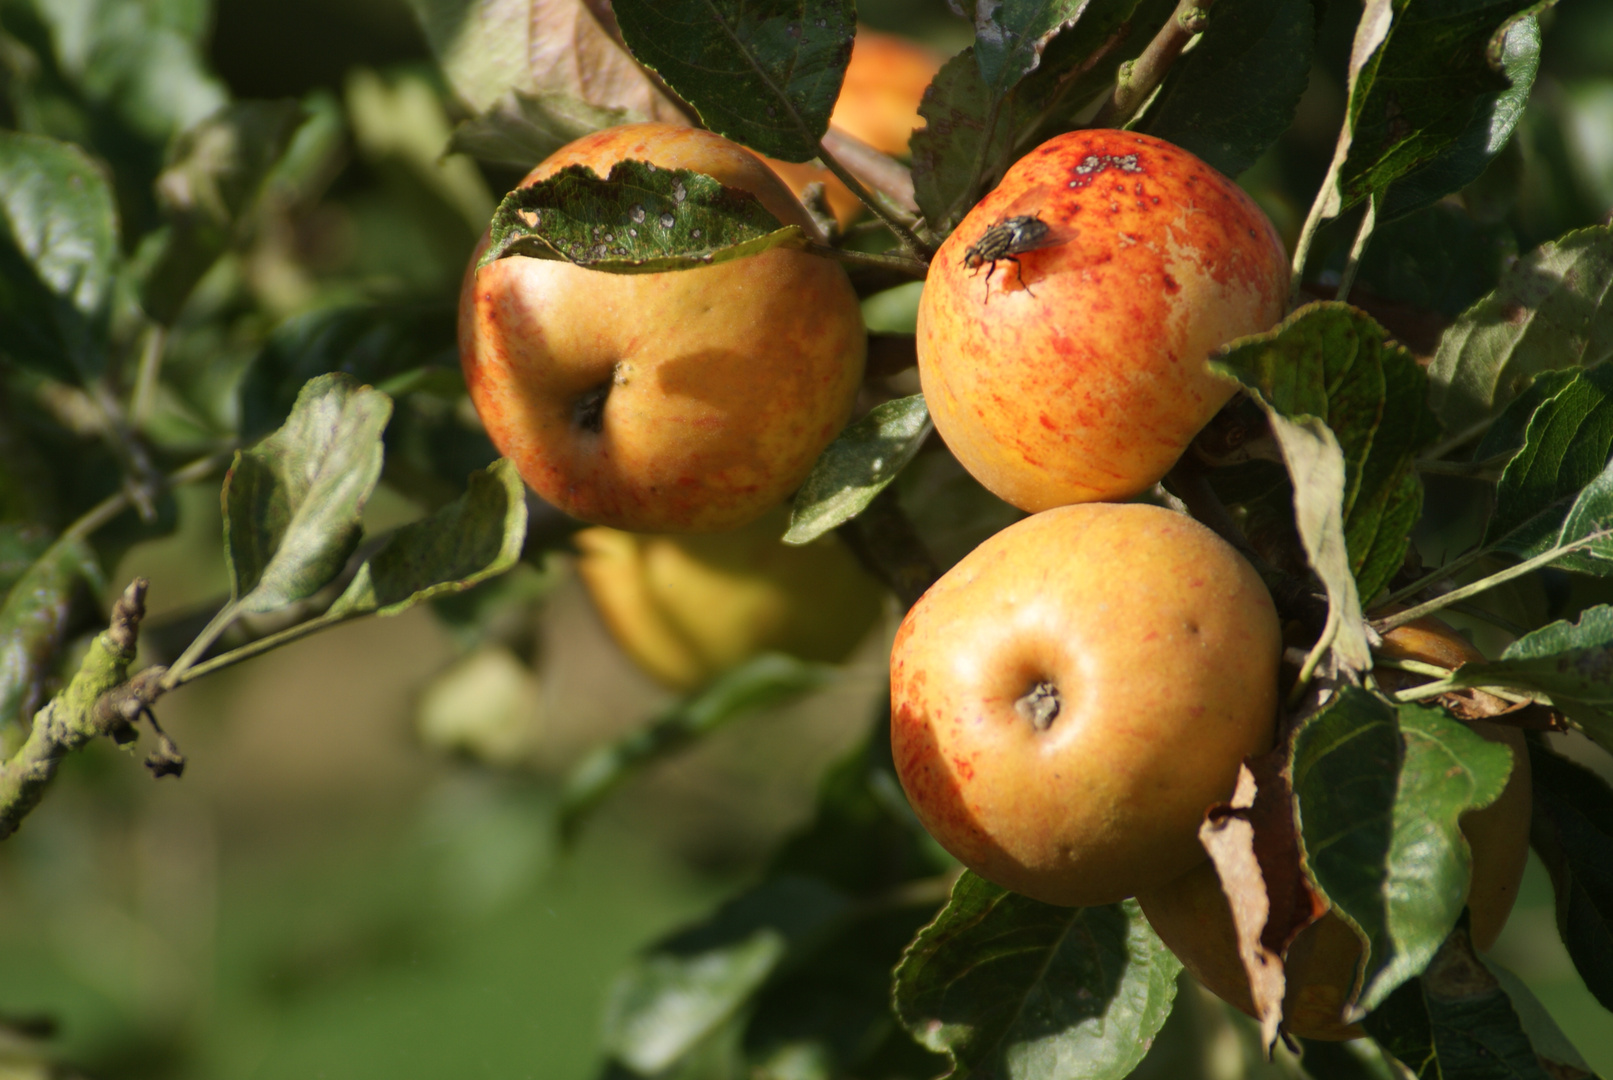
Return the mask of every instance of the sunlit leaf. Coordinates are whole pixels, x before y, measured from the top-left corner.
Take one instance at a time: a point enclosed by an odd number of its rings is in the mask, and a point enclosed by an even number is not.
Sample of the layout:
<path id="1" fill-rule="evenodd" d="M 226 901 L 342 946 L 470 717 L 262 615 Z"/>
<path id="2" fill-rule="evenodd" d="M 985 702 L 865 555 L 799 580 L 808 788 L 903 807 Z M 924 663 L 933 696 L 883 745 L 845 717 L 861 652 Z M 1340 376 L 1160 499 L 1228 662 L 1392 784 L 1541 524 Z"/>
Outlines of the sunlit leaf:
<path id="1" fill-rule="evenodd" d="M 399 528 L 359 569 L 351 583 L 327 614 L 342 617 L 373 611 L 381 615 L 395 615 L 420 602 L 442 594 L 462 591 L 511 568 L 520 557 L 526 526 L 525 488 L 512 462 L 502 458 L 486 470 L 471 475 L 466 494 L 425 519 Z"/>
<path id="2" fill-rule="evenodd" d="M 933 428 L 922 394 L 883 403 L 844 430 L 823 453 L 795 498 L 785 543 L 806 544 L 860 513 L 912 461 Z"/>
<path id="3" fill-rule="evenodd" d="M 896 972 L 896 1010 L 908 1030 L 927 1048 L 948 1053 L 954 1060 L 953 1078 L 990 1077 L 996 1080 L 1031 1080 L 1059 1076 L 1079 1076 L 1087 1080 L 1120 1080 L 1132 1071 L 1171 1011 L 1181 966 L 1148 925 L 1134 901 L 1094 908 L 1055 907 L 1014 894 L 967 872 L 959 880 L 948 905 L 913 943 Z"/>
<path id="4" fill-rule="evenodd" d="M 284 426 L 255 447 L 237 453 L 224 485 L 226 555 L 232 581 L 232 598 L 242 611 L 268 611 L 311 596 L 337 577 L 360 539 L 362 509 L 379 478 L 383 455 L 381 436 L 391 412 L 390 398 L 341 374 L 317 377 L 306 385 Z"/>
<path id="5" fill-rule="evenodd" d="M 1431 406 L 1453 434 L 1482 423 L 1528 387 L 1538 373 L 1573 367 L 1589 367 L 1613 358 L 1613 226 L 1596 226 L 1569 234 L 1526 255 L 1507 271 L 1494 291 L 1467 310 L 1445 333 L 1429 370 Z"/>
<path id="6" fill-rule="evenodd" d="M 698 113 L 711 130 L 771 156 L 798 163 L 816 157 L 849 61 L 855 27 L 855 10 L 851 0 L 618 0 L 612 5 L 624 39 L 636 58 L 655 72 Z"/>
<path id="7" fill-rule="evenodd" d="M 98 164 L 76 146 L 39 136 L 0 130 L 0 354 L 61 380 L 90 379 L 104 368 L 109 303 L 118 260 L 118 223 L 112 190 Z"/>
<path id="8" fill-rule="evenodd" d="M 513 255 L 568 262 L 598 270 L 640 274 L 695 267 L 756 254 L 774 247 L 804 247 L 809 239 L 800 225 L 783 225 L 754 195 L 688 169 L 662 169 L 640 161 L 622 161 L 603 179 L 586 166 L 572 164 L 532 186 L 519 187 L 504 198 L 493 218 L 491 240 L 481 264 Z"/>

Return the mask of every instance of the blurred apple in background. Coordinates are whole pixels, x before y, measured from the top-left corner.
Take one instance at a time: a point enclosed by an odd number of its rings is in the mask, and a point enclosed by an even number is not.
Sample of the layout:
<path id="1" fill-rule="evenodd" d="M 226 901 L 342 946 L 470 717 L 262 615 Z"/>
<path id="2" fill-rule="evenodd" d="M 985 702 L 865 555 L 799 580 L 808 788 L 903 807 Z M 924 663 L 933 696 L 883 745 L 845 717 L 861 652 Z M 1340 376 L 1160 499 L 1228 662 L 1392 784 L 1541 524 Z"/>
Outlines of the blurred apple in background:
<path id="1" fill-rule="evenodd" d="M 693 690 L 729 668 L 764 651 L 782 651 L 806 660 L 837 662 L 845 659 L 876 623 L 884 607 L 884 591 L 832 535 L 805 546 L 788 546 L 779 540 L 786 523 L 781 510 L 742 530 L 696 536 L 640 535 L 598 526 L 575 534 L 580 577 L 613 637 L 640 667 L 670 689 Z"/>

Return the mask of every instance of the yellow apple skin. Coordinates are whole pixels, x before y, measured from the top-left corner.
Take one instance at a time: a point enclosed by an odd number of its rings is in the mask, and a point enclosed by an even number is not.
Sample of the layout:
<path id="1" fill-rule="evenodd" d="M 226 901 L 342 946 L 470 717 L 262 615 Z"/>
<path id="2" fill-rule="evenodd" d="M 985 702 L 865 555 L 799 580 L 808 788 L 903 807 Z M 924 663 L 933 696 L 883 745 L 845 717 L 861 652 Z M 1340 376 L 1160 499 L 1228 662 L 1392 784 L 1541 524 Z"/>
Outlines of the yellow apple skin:
<path id="1" fill-rule="evenodd" d="M 781 248 L 707 267 L 656 274 L 614 274 L 517 256 L 476 269 L 486 238 L 468 267 L 460 297 L 460 356 L 472 400 L 493 442 L 537 493 L 573 517 L 620 528 L 662 532 L 716 532 L 752 522 L 792 493 L 848 418 L 862 375 L 867 340 L 857 299 L 841 267 L 826 258 Z M 818 233 L 808 214 L 760 159 L 735 143 L 698 129 L 652 122 L 601 130 L 567 145 L 533 170 L 522 183 L 533 184 L 569 164 L 585 164 L 603 176 L 617 160 L 638 159 L 669 168 L 690 168 L 752 193 L 779 219 Z"/>
<path id="2" fill-rule="evenodd" d="M 1212 373 L 1204 362 L 1211 350 L 1237 337 L 1270 329 L 1287 307 L 1288 269 L 1283 244 L 1267 217 L 1235 184 L 1183 149 L 1139 133 L 1094 129 L 1056 136 L 1018 161 L 941 246 L 929 270 L 918 313 L 917 350 L 922 387 L 938 432 L 961 462 L 988 490 L 1031 513 L 1069 503 L 1129 498 L 1163 478 L 1194 436 L 1234 392 L 1234 384 Z M 1049 230 L 1046 246 L 1017 255 L 1018 261 L 966 266 L 966 253 L 1000 220 L 1037 214 Z"/>
<path id="3" fill-rule="evenodd" d="M 690 692 L 731 667 L 765 651 L 777 650 L 808 660 L 835 663 L 844 660 L 878 620 L 884 605 L 882 589 L 832 535 L 803 546 L 783 545 L 784 515 L 774 513 L 739 531 L 693 536 L 634 534 L 601 527 L 585 529 L 572 538 L 579 552 L 578 570 L 596 607 L 616 641 L 643 670 L 671 689 Z"/>
<path id="4" fill-rule="evenodd" d="M 1274 737 L 1280 633 L 1272 601 L 1255 571 L 1226 543 L 1188 516 L 1150 505 L 1083 504 L 1046 511 L 1004 529 L 967 555 L 917 602 L 898 631 L 891 659 L 893 751 L 899 777 L 920 820 L 939 843 L 972 870 L 1000 885 L 1046 902 L 1077 906 L 1109 903 L 1171 880 L 1206 858 L 1196 833 L 1207 807 L 1231 796 L 1243 758 L 1266 751 Z M 1055 688 L 1061 702 L 1050 723 L 1041 728 L 1015 704 L 1039 686 Z"/>
<path id="5" fill-rule="evenodd" d="M 1514 765 L 1506 788 L 1493 804 L 1464 816 L 1459 823 L 1472 855 L 1469 897 L 1471 941 L 1481 952 L 1495 943 L 1515 902 L 1527 860 L 1533 786 L 1525 740 L 1519 728 L 1474 719 L 1468 724 L 1485 739 L 1508 746 Z M 1212 863 L 1204 863 L 1167 885 L 1138 894 L 1138 900 L 1155 931 L 1199 981 L 1228 1003 L 1253 1016 L 1255 1012 L 1247 976 L 1240 963 L 1231 911 Z M 1285 1024 L 1293 1035 L 1336 1042 L 1364 1035 L 1359 1025 L 1344 1023 L 1342 1015 L 1355 981 L 1362 951 L 1359 940 L 1342 918 L 1330 911 L 1296 938 L 1286 958 Z M 1386 633 L 1381 655 L 1452 667 L 1483 656 L 1445 624 L 1428 617 Z M 1379 668 L 1380 681 L 1392 679 L 1396 672 Z"/>

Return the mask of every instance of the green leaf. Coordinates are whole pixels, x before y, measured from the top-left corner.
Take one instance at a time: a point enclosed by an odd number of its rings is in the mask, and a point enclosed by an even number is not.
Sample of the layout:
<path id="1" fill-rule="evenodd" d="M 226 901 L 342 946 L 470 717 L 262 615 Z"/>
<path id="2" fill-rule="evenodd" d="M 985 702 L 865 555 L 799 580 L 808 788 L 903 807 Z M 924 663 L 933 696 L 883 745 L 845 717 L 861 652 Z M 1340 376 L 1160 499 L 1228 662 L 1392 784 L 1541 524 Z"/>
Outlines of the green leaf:
<path id="1" fill-rule="evenodd" d="M 1430 404 L 1453 434 L 1483 423 L 1529 386 L 1532 378 L 1542 372 L 1573 367 L 1589 367 L 1613 357 L 1613 226 L 1596 226 L 1569 234 L 1526 255 L 1507 272 L 1493 292 L 1470 308 L 1445 333 L 1430 369 Z"/>
<path id="2" fill-rule="evenodd" d="M 795 497 L 785 543 L 806 544 L 861 513 L 916 455 L 933 428 L 923 396 L 919 394 L 881 404 L 846 429 L 825 450 Z"/>
<path id="3" fill-rule="evenodd" d="M 849 61 L 855 27 L 855 8 L 851 0 L 616 0 L 613 7 L 623 38 L 632 53 L 696 110 L 704 124 L 714 131 L 765 154 L 797 163 L 816 157 Z"/>
<path id="4" fill-rule="evenodd" d="M 232 602 L 241 612 L 264 612 L 310 597 L 337 577 L 360 539 L 362 510 L 379 477 L 383 456 L 381 435 L 392 410 L 389 397 L 338 373 L 312 379 L 304 388 L 284 426 L 255 447 L 237 453 L 224 485 L 226 557 L 232 581 Z"/>
<path id="5" fill-rule="evenodd" d="M 1509 999 L 1536 1055 L 1545 1062 L 1561 1067 L 1547 1069 L 1554 1078 L 1566 1075 L 1584 1078 L 1594 1078 L 1594 1072 L 1551 1015 L 1522 979 L 1493 959 L 1486 957 L 1483 962 Z"/>
<path id="6" fill-rule="evenodd" d="M 1457 825 L 1460 815 L 1498 799 L 1510 774 L 1511 760 L 1508 748 L 1488 742 L 1442 710 L 1402 704 L 1399 710 L 1362 689 L 1347 687 L 1297 730 L 1292 747 L 1293 786 L 1306 866 L 1319 889 L 1366 943 L 1358 1010 L 1370 1011 L 1427 964 L 1456 923 L 1466 898 L 1471 855 Z"/>
<path id="7" fill-rule="evenodd" d="M 1495 510 L 1486 531 L 1485 544 L 1526 559 L 1613 524 L 1613 472 L 1609 472 L 1609 459 L 1613 452 L 1613 362 L 1565 377 L 1554 374 L 1537 382 L 1519 401 L 1542 398 L 1525 427 L 1523 445 L 1508 462 L 1497 485 Z M 1613 574 L 1613 537 L 1566 555 L 1557 565 L 1590 573 Z"/>
<path id="8" fill-rule="evenodd" d="M 1558 928 L 1570 957 L 1586 986 L 1606 1010 L 1613 1011 L 1613 790 L 1596 774 L 1531 742 L 1529 748 L 1532 769 L 1534 813 L 1532 840 L 1552 878 L 1557 898 Z"/>
<path id="9" fill-rule="evenodd" d="M 598 748 L 570 770 L 563 784 L 558 816 L 562 837 L 573 837 L 596 806 L 615 789 L 646 766 L 680 750 L 727 723 L 760 710 L 778 705 L 825 686 L 835 675 L 831 666 L 802 661 L 783 654 L 771 653 L 757 657 L 721 675 L 707 687 L 678 702 L 644 726 L 612 744 Z"/>
<path id="10" fill-rule="evenodd" d="M 0 130 L 0 354 L 57 379 L 83 381 L 97 376 L 104 367 L 110 298 L 118 259 L 118 226 L 112 191 L 99 165 L 76 146 L 38 136 Z"/>
<path id="11" fill-rule="evenodd" d="M 327 612 L 327 617 L 347 617 L 372 611 L 383 616 L 398 614 L 420 602 L 443 594 L 460 592 L 510 569 L 520 557 L 526 529 L 526 489 L 512 462 L 502 458 L 485 470 L 471 475 L 467 493 L 428 518 L 399 528 L 359 569 L 350 585 Z"/>
<path id="12" fill-rule="evenodd" d="M 614 982 L 605 1004 L 602 1041 L 607 1054 L 645 1076 L 656 1074 L 671 1066 L 741 1010 L 770 977 L 795 954 L 821 942 L 846 917 L 850 904 L 844 896 L 821 882 L 802 878 L 779 878 L 765 882 L 722 907 L 712 917 L 653 946 Z"/>
<path id="13" fill-rule="evenodd" d="M 896 1010 L 902 1022 L 922 1045 L 953 1057 L 956 1080 L 974 1076 L 1008 1080 L 1071 1076 L 1091 1080 L 1120 1080 L 1132 1071 L 1171 1011 L 1181 965 L 1152 932 L 1134 901 L 1094 908 L 1056 907 L 1013 894 L 966 871 L 955 886 L 950 902 L 909 948 L 895 974 Z"/>
<path id="14" fill-rule="evenodd" d="M 458 374 L 458 359 L 453 308 L 411 303 L 340 306 L 316 310 L 284 320 L 276 327 L 243 376 L 237 394 L 244 440 L 258 439 L 284 422 L 306 383 L 317 376 L 340 371 L 363 383 L 382 384 L 423 368 L 435 367 Z M 455 484 L 468 470 L 460 470 L 455 477 Z"/>
<path id="15" fill-rule="evenodd" d="M 1375 229 L 1360 263 L 1357 285 L 1381 298 L 1436 312 L 1453 318 L 1494 288 L 1518 256 L 1515 233 L 1506 222 L 1480 222 L 1463 209 L 1445 201 Z"/>
<path id="16" fill-rule="evenodd" d="M 491 240 L 480 265 L 513 255 L 568 262 L 593 269 L 623 273 L 647 273 L 695 267 L 754 254 L 775 247 L 805 247 L 809 239 L 799 225 L 783 225 L 755 196 L 688 169 L 662 169 L 644 162 L 628 161 L 617 163 L 603 179 L 583 164 L 568 166 L 539 183 L 511 191 L 499 205 L 492 222 Z"/>
<path id="17" fill-rule="evenodd" d="M 1004 0 L 976 8 L 974 57 L 984 83 L 995 97 L 1000 97 L 1041 64 L 1044 51 L 1054 37 L 1084 16 L 1091 0 Z"/>
<path id="18" fill-rule="evenodd" d="M 67 538 L 47 546 L 41 534 L 20 534 L 6 529 L 3 551 L 7 567 L 27 559 L 26 565 L 8 582 L 0 600 L 0 761 L 10 753 L 12 736 L 28 731 L 35 710 L 42 704 L 45 681 L 50 675 L 67 628 L 67 619 L 73 594 L 83 581 L 99 584 L 99 567 L 90 548 L 81 538 Z"/>
<path id="19" fill-rule="evenodd" d="M 1362 1023 L 1382 1048 L 1403 1063 L 1418 1080 L 1548 1080 L 1553 1074 L 1542 1065 L 1505 991 L 1472 949 L 1464 922 L 1438 950 L 1423 975 L 1404 984 Z"/>
<path id="20" fill-rule="evenodd" d="M 1309 551 L 1320 552 L 1331 533 L 1325 519 L 1332 511 L 1331 497 L 1301 476 L 1325 459 L 1324 438 L 1306 428 L 1307 417 L 1322 422 L 1336 439 L 1345 470 L 1339 508 L 1349 565 L 1359 597 L 1372 598 L 1401 567 L 1409 535 L 1421 511 L 1422 485 L 1415 466 L 1416 455 L 1438 437 L 1438 425 L 1425 404 L 1426 378 L 1418 363 L 1367 315 L 1344 304 L 1317 303 L 1299 309 L 1272 331 L 1236 341 L 1212 365 L 1256 395 L 1273 418 L 1294 480 L 1296 503 L 1307 502 L 1307 511 L 1298 520 Z M 1347 620 L 1353 617 L 1341 583 L 1334 580 L 1311 558 Z"/>
<path id="21" fill-rule="evenodd" d="M 233 104 L 182 134 L 170 150 L 168 163 L 157 182 L 157 192 L 169 224 L 156 256 L 143 277 L 140 289 L 142 307 L 158 322 L 171 325 L 196 284 L 219 257 L 241 236 L 240 222 L 252 208 L 265 181 L 287 149 L 305 113 L 295 101 L 250 101 Z"/>
<path id="22" fill-rule="evenodd" d="M 1175 63 L 1136 128 L 1184 148 L 1228 176 L 1244 172 L 1289 126 L 1309 78 L 1315 35 L 1313 0 L 1246 0 L 1242 3 L 1214 9 L 1196 46 Z"/>
<path id="23" fill-rule="evenodd" d="M 528 170 L 560 148 L 590 132 L 640 119 L 625 109 L 597 107 L 567 94 L 552 91 L 527 94 L 512 90 L 486 111 L 456 125 L 447 151 L 451 153 L 462 153 L 490 163 Z"/>
<path id="24" fill-rule="evenodd" d="M 1457 687 L 1493 685 L 1549 694 L 1553 703 L 1583 725 L 1588 735 L 1613 751 L 1613 661 L 1613 606 L 1599 605 L 1583 610 L 1577 623 L 1559 620 L 1526 634 L 1507 647 L 1498 660 L 1466 663 L 1452 677 Z"/>
<path id="25" fill-rule="evenodd" d="M 1353 85 L 1347 109 L 1348 150 L 1337 177 L 1341 211 L 1376 193 L 1381 197 L 1377 220 L 1384 223 L 1431 204 L 1477 178 L 1506 142 L 1521 116 L 1539 62 L 1539 27 L 1530 11 L 1540 0 L 1393 0 L 1390 26 Z"/>
<path id="26" fill-rule="evenodd" d="M 1017 67 L 1004 62 L 996 66 L 977 59 L 975 48 L 967 49 L 944 64 L 919 106 L 927 125 L 913 134 L 910 144 L 915 194 L 931 234 L 938 240 L 950 232 L 974 204 L 1032 144 L 1073 126 L 1067 116 L 1112 82 L 1117 66 L 1140 51 L 1174 9 L 1174 3 L 1156 0 L 1093 0 L 1080 9 L 1077 19 L 1042 46 L 1036 68 L 1023 78 L 1006 79 Z M 1000 74 L 1001 83 L 990 84 L 983 72 L 988 67 Z"/>

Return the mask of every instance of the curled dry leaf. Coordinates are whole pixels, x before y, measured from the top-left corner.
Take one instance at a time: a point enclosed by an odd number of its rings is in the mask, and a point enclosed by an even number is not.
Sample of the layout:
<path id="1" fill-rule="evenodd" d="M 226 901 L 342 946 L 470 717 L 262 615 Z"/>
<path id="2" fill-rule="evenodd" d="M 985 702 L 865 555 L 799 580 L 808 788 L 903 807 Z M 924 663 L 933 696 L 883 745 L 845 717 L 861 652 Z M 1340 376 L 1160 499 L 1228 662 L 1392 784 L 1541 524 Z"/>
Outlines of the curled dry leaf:
<path id="1" fill-rule="evenodd" d="M 1302 870 L 1293 809 L 1293 798 L 1286 771 L 1288 755 L 1283 746 L 1244 764 L 1232 802 L 1211 807 L 1200 830 L 1200 839 L 1212 859 L 1231 908 L 1241 958 L 1266 1047 L 1274 1046 L 1282 1020 L 1286 983 L 1283 957 L 1300 932 L 1326 914 L 1327 903 L 1312 889 Z"/>

